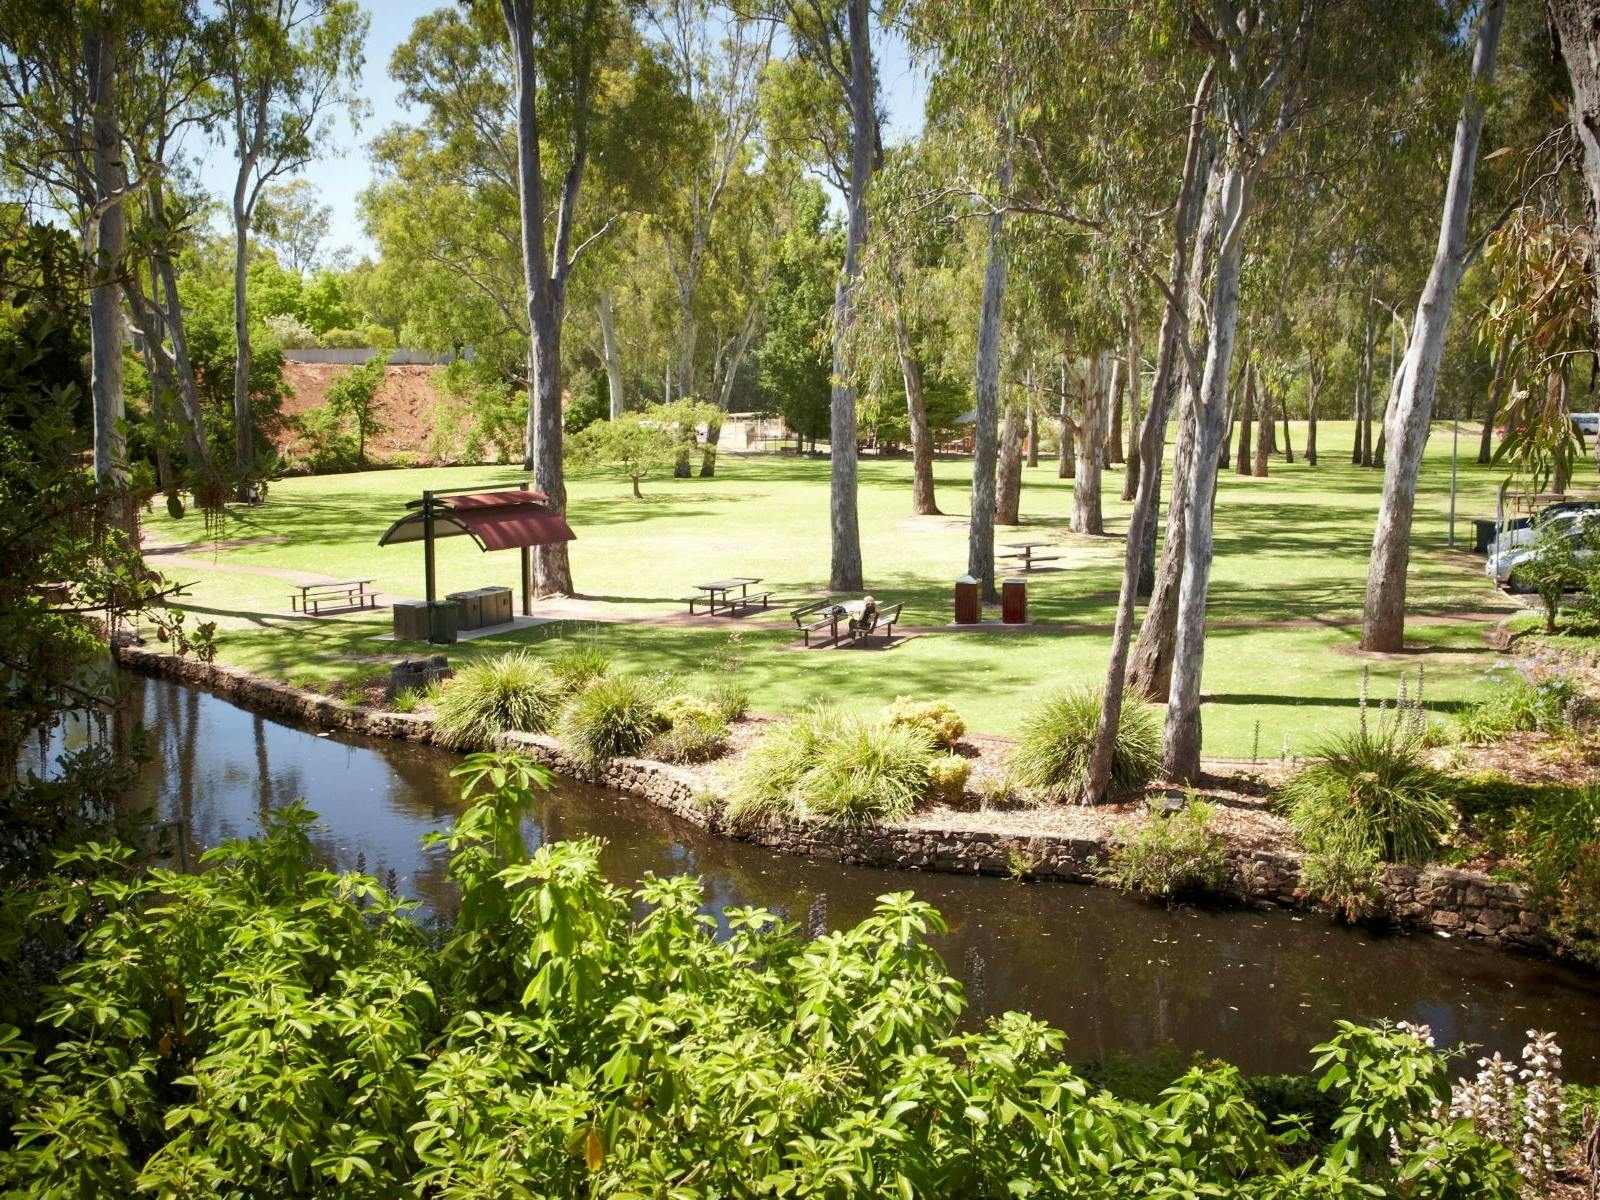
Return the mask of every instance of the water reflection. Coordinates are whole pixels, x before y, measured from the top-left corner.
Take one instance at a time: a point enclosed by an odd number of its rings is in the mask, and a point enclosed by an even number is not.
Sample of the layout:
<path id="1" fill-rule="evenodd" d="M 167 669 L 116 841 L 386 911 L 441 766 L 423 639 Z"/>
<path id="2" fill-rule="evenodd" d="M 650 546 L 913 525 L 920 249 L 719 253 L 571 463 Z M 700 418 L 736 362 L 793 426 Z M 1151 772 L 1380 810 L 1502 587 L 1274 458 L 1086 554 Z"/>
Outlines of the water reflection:
<path id="1" fill-rule="evenodd" d="M 1164 909 L 1100 889 L 854 868 L 799 859 L 708 836 L 642 801 L 565 782 L 545 799 L 526 827 L 530 843 L 590 835 L 605 838 L 604 868 L 616 882 L 636 881 L 647 872 L 695 874 L 703 881 L 709 912 L 755 903 L 803 918 L 821 890 L 831 926 L 862 918 L 882 892 L 911 888 L 942 910 L 952 929 L 940 947 L 955 974 L 981 958 L 985 1009 L 1025 1008 L 1067 1030 L 1074 1058 L 1143 1051 L 1163 1043 L 1226 1057 L 1252 1072 L 1306 1069 L 1309 1047 L 1328 1035 L 1336 1018 L 1425 1020 L 1443 1043 L 1465 1041 L 1515 1054 L 1530 1027 L 1556 1030 L 1572 1080 L 1600 1080 L 1600 982 L 1551 964 L 1426 936 L 1383 936 L 1335 928 L 1316 916 Z M 163 681 L 132 679 L 122 722 L 145 721 L 154 755 L 137 799 L 185 825 L 196 847 L 259 832 L 263 813 L 301 796 L 321 815 L 314 841 L 334 865 L 352 868 L 360 854 L 375 875 L 393 869 L 404 892 L 439 910 L 452 907 L 443 851 L 420 848 L 422 834 L 447 826 L 456 814 L 450 755 L 432 748 L 309 733 L 238 709 L 199 690 Z"/>

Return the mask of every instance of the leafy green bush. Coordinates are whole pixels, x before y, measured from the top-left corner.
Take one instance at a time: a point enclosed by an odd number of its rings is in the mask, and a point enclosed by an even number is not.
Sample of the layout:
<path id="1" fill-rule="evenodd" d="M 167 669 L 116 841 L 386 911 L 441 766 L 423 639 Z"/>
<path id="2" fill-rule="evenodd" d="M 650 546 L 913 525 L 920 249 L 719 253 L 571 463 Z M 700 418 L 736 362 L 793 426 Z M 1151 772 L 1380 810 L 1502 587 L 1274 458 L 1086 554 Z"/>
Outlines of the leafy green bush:
<path id="1" fill-rule="evenodd" d="M 1380 893 L 1380 862 L 1375 851 L 1367 846 L 1357 846 L 1337 838 L 1323 838 L 1302 859 L 1299 888 L 1302 894 L 1348 922 L 1354 923 L 1370 916 Z"/>
<path id="2" fill-rule="evenodd" d="M 908 815 L 925 795 L 936 750 L 926 732 L 906 726 L 888 726 L 819 705 L 765 733 L 747 752 L 730 796 L 728 816 L 737 826 L 767 816 L 816 816 L 853 821 L 892 820 Z"/>
<path id="3" fill-rule="evenodd" d="M 292 419 L 304 443 L 297 449 L 312 472 L 336 472 L 354 470 L 359 466 L 357 439 L 347 427 L 344 415 L 330 404 L 315 405 Z"/>
<path id="4" fill-rule="evenodd" d="M 706 698 L 716 709 L 726 723 L 741 721 L 748 712 L 750 700 L 749 689 L 737 678 L 730 675 L 721 675 L 714 678 L 704 689 Z"/>
<path id="5" fill-rule="evenodd" d="M 87 845 L 45 884 L 38 920 L 69 930 L 78 947 L 28 1037 L 0 1027 L 0 1115 L 9 1127 L 0 1163 L 0 1193 L 35 1196 L 588 1196 L 1056 1196 L 1069 1200 L 1187 1194 L 1245 1200 L 1350 1200 L 1371 1194 L 1512 1200 L 1518 1183 L 1507 1154 L 1437 1112 L 1449 1072 L 1443 1055 L 1407 1032 L 1343 1024 L 1321 1053 L 1319 1088 L 1338 1108 L 1333 1144 L 1308 1153 L 1270 1128 L 1252 1085 L 1225 1063 L 1196 1065 L 1148 1101 L 1097 1090 L 1063 1062 L 1064 1034 L 1018 1012 L 969 1029 L 962 994 L 929 941 L 946 929 L 935 910 L 904 892 L 885 896 L 862 923 L 813 939 L 765 910 L 731 910 L 731 937 L 702 917 L 708 900 L 696 878 L 649 879 L 632 891 L 605 880 L 597 841 L 548 843 L 530 854 L 519 836 L 522 819 L 544 777 L 528 764 L 484 756 L 465 765 L 473 802 L 442 841 L 462 902 L 441 947 L 374 878 L 323 870 L 309 839 L 314 816 L 298 805 L 273 813 L 265 840 L 228 843 L 206 855 L 207 871 L 136 873 L 125 848 Z M 81 881 L 88 871 L 102 878 L 88 910 Z"/>
<path id="6" fill-rule="evenodd" d="M 1567 727 L 1571 708 L 1582 703 L 1583 693 L 1570 679 L 1553 676 L 1535 684 L 1517 675 L 1496 684 L 1489 696 L 1473 704 L 1456 718 L 1462 741 L 1481 744 L 1496 741 L 1513 732 L 1559 732 Z"/>
<path id="7" fill-rule="evenodd" d="M 1101 870 L 1101 878 L 1115 886 L 1165 898 L 1201 891 L 1216 891 L 1227 879 L 1226 843 L 1211 827 L 1214 810 L 1211 805 L 1191 798 L 1183 810 L 1167 818 L 1149 817 L 1136 825 L 1123 822 L 1114 834 L 1106 866 Z"/>
<path id="8" fill-rule="evenodd" d="M 440 692 L 435 719 L 435 735 L 443 744 L 458 748 L 488 747 L 499 734 L 510 731 L 547 732 L 556 715 L 562 698 L 561 687 L 546 665 L 524 651 L 514 651 L 493 659 L 475 662 L 461 669 Z"/>
<path id="9" fill-rule="evenodd" d="M 1292 824 L 1303 845 L 1312 851 L 1334 839 L 1354 850 L 1369 851 L 1386 861 L 1417 864 L 1430 862 L 1454 821 L 1445 778 L 1421 759 L 1416 739 L 1395 730 L 1362 730 L 1333 738 L 1313 751 L 1317 757 L 1291 777 L 1282 794 Z"/>
<path id="10" fill-rule="evenodd" d="M 958 755 L 947 755 L 935 759 L 928 768 L 929 796 L 933 801 L 951 806 L 959 806 L 966 785 L 971 775 L 971 763 Z"/>
<path id="11" fill-rule="evenodd" d="M 571 699 L 560 718 L 557 733 L 563 748 L 580 762 L 594 766 L 616 757 L 636 756 L 659 734 L 668 727 L 668 720 L 657 710 L 660 699 L 657 689 L 651 681 L 630 674 L 600 678 Z"/>
<path id="12" fill-rule="evenodd" d="M 550 661 L 550 670 L 565 692 L 573 693 L 579 692 L 610 674 L 611 659 L 600 647 L 592 643 L 580 642 L 563 650 Z"/>
<path id="13" fill-rule="evenodd" d="M 1027 718 L 1010 760 L 1018 781 L 1055 801 L 1077 800 L 1087 776 L 1094 732 L 1103 704 L 1103 693 L 1097 689 L 1074 689 L 1048 699 Z M 1161 733 L 1151 709 L 1137 703 L 1127 703 L 1120 714 L 1112 763 L 1111 790 L 1126 791 L 1141 788 L 1154 778 L 1160 767 Z"/>
<path id="14" fill-rule="evenodd" d="M 668 726 L 652 739 L 646 751 L 648 757 L 674 763 L 691 763 L 708 761 L 720 756 L 727 747 L 727 723 L 714 705 L 697 697 L 676 693 L 657 705 L 657 712 Z"/>
<path id="15" fill-rule="evenodd" d="M 925 730 L 938 748 L 952 748 L 966 731 L 966 724 L 951 704 L 941 701 L 919 701 L 910 697 L 898 697 L 884 712 L 885 723 L 892 725 L 908 725 Z"/>

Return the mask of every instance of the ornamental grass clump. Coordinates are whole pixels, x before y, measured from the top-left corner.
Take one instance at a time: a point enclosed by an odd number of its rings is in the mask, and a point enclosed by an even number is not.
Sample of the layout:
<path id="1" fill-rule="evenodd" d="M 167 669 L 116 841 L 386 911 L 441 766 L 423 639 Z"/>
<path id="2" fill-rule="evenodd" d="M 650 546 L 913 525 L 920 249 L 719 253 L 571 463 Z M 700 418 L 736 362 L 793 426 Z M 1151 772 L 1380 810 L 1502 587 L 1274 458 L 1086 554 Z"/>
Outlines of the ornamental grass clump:
<path id="1" fill-rule="evenodd" d="M 1103 693 L 1098 689 L 1073 689 L 1046 700 L 1026 720 L 1010 759 L 1016 780 L 1052 801 L 1077 801 L 1087 778 L 1095 730 L 1103 705 Z M 1122 708 L 1115 740 L 1110 781 L 1112 792 L 1140 789 L 1155 777 L 1160 766 L 1161 732 L 1151 709 L 1131 702 Z"/>
<path id="2" fill-rule="evenodd" d="M 615 675 L 598 679 L 572 698 L 560 718 L 557 733 L 563 749 L 586 766 L 594 767 L 612 758 L 638 755 L 656 736 L 668 728 L 670 723 L 659 709 L 661 699 L 658 688 L 652 681 L 629 675 Z"/>
<path id="3" fill-rule="evenodd" d="M 875 722 L 818 705 L 764 735 L 749 751 L 730 796 L 728 816 L 737 826 L 773 816 L 816 816 L 855 823 L 899 819 L 911 813 L 928 792 L 931 770 L 938 756 L 931 737 L 924 730 Z"/>
<path id="4" fill-rule="evenodd" d="M 674 694 L 657 704 L 657 714 L 666 724 L 666 728 L 656 735 L 645 749 L 647 757 L 673 763 L 697 763 L 718 758 L 727 748 L 727 723 L 714 703 L 692 695 Z"/>
<path id="5" fill-rule="evenodd" d="M 1517 732 L 1559 733 L 1565 731 L 1584 706 L 1582 690 L 1569 679 L 1553 677 L 1534 683 L 1517 675 L 1497 684 L 1490 694 L 1461 713 L 1457 720 L 1458 732 L 1462 741 L 1477 744 L 1493 742 Z"/>
<path id="6" fill-rule="evenodd" d="M 1291 823 L 1302 844 L 1313 851 L 1337 841 L 1352 851 L 1369 851 L 1388 863 L 1423 864 L 1431 861 L 1456 818 L 1447 797 L 1446 777 L 1422 760 L 1417 739 L 1379 721 L 1377 727 L 1335 737 L 1317 749 L 1315 758 L 1292 778 L 1281 793 Z"/>
<path id="7" fill-rule="evenodd" d="M 566 692 L 572 694 L 579 692 L 598 680 L 609 675 L 611 666 L 609 657 L 595 644 L 579 643 L 564 650 L 550 661 L 550 670 Z"/>
<path id="8" fill-rule="evenodd" d="M 441 692 L 436 708 L 435 733 L 438 740 L 456 749 L 489 746 L 500 734 L 511 731 L 546 733 L 556 716 L 562 697 L 562 687 L 546 665 L 522 650 L 463 667 Z"/>

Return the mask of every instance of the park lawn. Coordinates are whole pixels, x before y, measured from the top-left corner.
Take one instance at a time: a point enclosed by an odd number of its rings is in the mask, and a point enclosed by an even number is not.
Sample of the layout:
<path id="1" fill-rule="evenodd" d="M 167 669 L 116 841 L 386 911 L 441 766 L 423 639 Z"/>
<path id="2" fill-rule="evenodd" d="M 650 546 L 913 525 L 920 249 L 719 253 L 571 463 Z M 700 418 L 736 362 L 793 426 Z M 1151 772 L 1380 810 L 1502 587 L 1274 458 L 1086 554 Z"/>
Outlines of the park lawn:
<path id="1" fill-rule="evenodd" d="M 1354 653 L 1362 589 L 1382 473 L 1349 466 L 1350 424 L 1321 426 L 1322 463 L 1316 468 L 1274 460 L 1266 480 L 1224 475 L 1219 489 L 1211 616 L 1206 673 L 1206 749 L 1210 755 L 1275 757 L 1354 723 L 1363 665 L 1371 663 L 1373 699 L 1394 694 L 1401 672 L 1425 668 L 1428 702 L 1449 710 L 1471 698 L 1492 658 L 1478 626 L 1415 624 L 1408 635 L 1420 654 L 1372 660 Z M 997 542 L 1049 535 L 1066 545 L 1061 571 L 1036 573 L 1029 583 L 1033 619 L 1067 626 L 1024 633 L 926 632 L 888 653 L 789 652 L 792 630 L 783 609 L 739 620 L 754 708 L 780 714 L 820 699 L 871 709 L 903 694 L 949 697 L 977 732 L 1016 733 L 1031 701 L 1047 688 L 1097 683 L 1103 671 L 1126 522 L 1119 467 L 1106 475 L 1108 537 L 1070 535 L 1071 481 L 1056 480 L 1053 461 L 1026 474 L 1021 530 L 999 530 Z M 162 513 L 146 522 L 154 541 L 192 543 L 181 563 L 154 561 L 170 578 L 196 581 L 185 603 L 197 620 L 218 620 L 222 659 L 282 679 L 326 683 L 374 673 L 397 649 L 375 638 L 388 629 L 387 613 L 308 620 L 289 617 L 286 581 L 250 571 L 299 570 L 337 578 L 370 577 L 391 596 L 421 594 L 421 552 L 416 546 L 378 548 L 377 536 L 425 486 L 508 485 L 522 477 L 510 468 L 440 468 L 287 479 L 274 483 L 266 506 L 231 511 L 216 540 L 283 539 L 215 549 L 193 517 L 177 523 Z M 827 461 L 723 455 L 715 479 L 646 480 L 644 500 L 632 500 L 624 480 L 582 474 L 570 483 L 573 574 L 583 594 L 635 615 L 680 612 L 695 583 L 727 575 L 760 575 L 786 601 L 823 593 L 828 568 Z M 875 459 L 862 462 L 859 509 L 868 585 L 883 602 L 905 601 L 908 625 L 942 626 L 949 620 L 951 581 L 964 571 L 968 461 L 937 463 L 941 517 L 908 517 L 909 463 Z M 1432 439 L 1418 501 L 1410 599 L 1413 614 L 1484 611 L 1507 606 L 1470 552 L 1469 516 L 1492 513 L 1498 473 L 1473 465 L 1461 469 L 1457 550 L 1445 548 L 1450 430 L 1443 425 Z M 627 668 L 693 675 L 727 640 L 721 630 L 630 624 L 565 622 L 459 644 L 449 652 L 456 662 L 524 643 L 542 645 L 576 636 L 594 639 Z M 517 586 L 516 554 L 483 555 L 467 538 L 439 544 L 441 592 L 492 583 Z"/>

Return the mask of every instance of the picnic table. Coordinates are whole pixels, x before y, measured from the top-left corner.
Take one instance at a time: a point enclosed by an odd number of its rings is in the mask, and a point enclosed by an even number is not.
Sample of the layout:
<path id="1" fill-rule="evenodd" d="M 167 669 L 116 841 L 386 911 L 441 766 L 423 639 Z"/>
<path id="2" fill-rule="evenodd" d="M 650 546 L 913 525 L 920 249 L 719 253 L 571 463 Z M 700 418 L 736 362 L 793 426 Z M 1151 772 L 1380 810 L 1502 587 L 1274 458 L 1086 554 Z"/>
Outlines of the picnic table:
<path id="1" fill-rule="evenodd" d="M 1014 552 L 999 557 L 1010 559 L 1016 559 L 1024 572 L 1030 572 L 1034 564 L 1059 560 L 1060 555 L 1041 555 L 1034 553 L 1037 548 L 1053 547 L 1054 543 L 1046 541 L 1028 541 L 1020 543 L 1006 543 L 1004 547 Z"/>
<path id="2" fill-rule="evenodd" d="M 731 613 L 744 606 L 752 605 L 759 601 L 765 609 L 773 593 L 769 591 L 750 593 L 749 588 L 762 582 L 759 577 L 734 577 L 709 583 L 695 585 L 698 591 L 706 594 L 687 598 L 691 614 L 695 611 L 695 604 L 705 604 L 709 613 L 715 615 L 720 605 L 725 611 Z M 738 596 L 731 594 L 737 588 Z"/>
<path id="3" fill-rule="evenodd" d="M 826 642 L 837 644 L 840 637 L 840 625 L 844 623 L 849 640 L 863 639 L 882 629 L 886 638 L 892 640 L 894 624 L 899 621 L 904 603 L 885 606 L 875 604 L 872 613 L 868 615 L 866 599 L 842 602 L 823 601 L 795 610 L 793 617 L 804 638 L 804 644 L 809 647 L 811 634 L 827 631 Z"/>
<path id="4" fill-rule="evenodd" d="M 299 595 L 291 594 L 291 610 L 320 615 L 320 605 L 324 603 L 335 604 L 343 608 L 376 608 L 378 593 L 366 588 L 373 580 L 369 578 L 295 585 L 299 588 Z"/>

